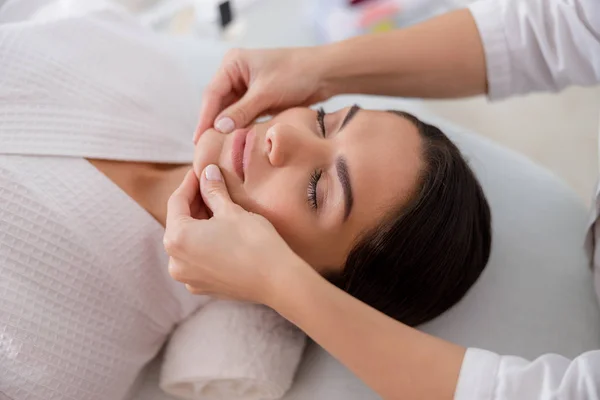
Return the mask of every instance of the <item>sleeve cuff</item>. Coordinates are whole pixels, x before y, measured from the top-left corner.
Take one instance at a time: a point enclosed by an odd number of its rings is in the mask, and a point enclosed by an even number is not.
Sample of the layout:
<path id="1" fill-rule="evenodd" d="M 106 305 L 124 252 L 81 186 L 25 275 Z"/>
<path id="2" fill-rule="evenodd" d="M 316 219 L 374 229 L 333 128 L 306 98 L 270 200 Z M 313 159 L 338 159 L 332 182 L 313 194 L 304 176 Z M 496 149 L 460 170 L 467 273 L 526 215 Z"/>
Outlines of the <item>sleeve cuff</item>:
<path id="1" fill-rule="evenodd" d="M 504 26 L 503 15 L 504 2 L 496 0 L 480 0 L 469 5 L 469 9 L 475 20 L 483 45 L 485 54 L 488 86 L 488 98 L 491 100 L 499 100 L 511 96 L 511 65 L 510 54 Z"/>
<path id="2" fill-rule="evenodd" d="M 484 350 L 469 348 L 466 352 L 462 365 L 456 390 L 454 400 L 471 400 L 475 399 L 482 400 L 493 400 L 495 391 L 497 375 L 500 363 L 500 356 L 494 353 Z"/>

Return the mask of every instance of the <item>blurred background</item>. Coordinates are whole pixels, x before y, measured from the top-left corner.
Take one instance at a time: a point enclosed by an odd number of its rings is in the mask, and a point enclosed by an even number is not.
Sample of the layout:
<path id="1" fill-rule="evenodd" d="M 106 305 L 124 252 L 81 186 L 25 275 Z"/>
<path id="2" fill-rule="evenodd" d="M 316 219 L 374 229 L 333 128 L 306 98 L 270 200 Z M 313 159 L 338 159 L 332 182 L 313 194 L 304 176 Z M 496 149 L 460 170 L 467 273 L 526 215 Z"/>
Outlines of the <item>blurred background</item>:
<path id="1" fill-rule="evenodd" d="M 224 47 L 271 47 L 312 45 L 340 40 L 353 36 L 402 28 L 447 11 L 466 6 L 471 0 L 246 0 L 229 1 L 209 0 L 116 0 L 128 8 L 145 24 L 156 30 L 172 35 L 200 37 Z M 416 100 L 432 112 L 526 155 L 551 170 L 569 184 L 586 202 L 590 202 L 598 171 L 598 140 L 600 117 L 600 87 L 590 88 L 571 88 L 558 95 L 537 94 L 490 104 L 484 97 L 456 100 Z"/>

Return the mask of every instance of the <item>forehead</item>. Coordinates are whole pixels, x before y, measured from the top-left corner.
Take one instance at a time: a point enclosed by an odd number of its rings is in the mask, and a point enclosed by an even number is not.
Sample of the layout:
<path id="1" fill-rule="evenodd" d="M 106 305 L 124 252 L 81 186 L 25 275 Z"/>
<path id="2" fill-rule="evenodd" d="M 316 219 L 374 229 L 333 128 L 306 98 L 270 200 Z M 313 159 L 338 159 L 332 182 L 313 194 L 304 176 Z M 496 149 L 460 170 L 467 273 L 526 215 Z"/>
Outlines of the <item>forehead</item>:
<path id="1" fill-rule="evenodd" d="M 339 138 L 347 160 L 354 193 L 354 209 L 349 223 L 361 230 L 367 228 L 389 211 L 408 202 L 415 191 L 422 165 L 422 140 L 415 125 L 407 119 L 392 113 L 381 111 L 361 110 L 352 122 L 348 124 Z"/>

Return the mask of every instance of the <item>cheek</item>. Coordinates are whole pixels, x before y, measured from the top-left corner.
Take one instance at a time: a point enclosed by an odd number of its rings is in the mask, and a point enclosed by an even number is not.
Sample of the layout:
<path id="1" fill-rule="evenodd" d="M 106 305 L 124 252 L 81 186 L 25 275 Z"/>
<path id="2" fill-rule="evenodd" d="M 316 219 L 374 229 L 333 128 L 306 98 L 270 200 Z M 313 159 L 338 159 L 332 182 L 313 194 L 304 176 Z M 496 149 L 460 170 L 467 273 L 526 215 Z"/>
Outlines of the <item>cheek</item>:
<path id="1" fill-rule="evenodd" d="M 217 164 L 222 150 L 225 137 L 226 136 L 212 129 L 210 129 L 203 134 L 196 145 L 194 154 L 193 165 L 193 169 L 197 176 L 200 176 L 204 168 L 210 164 Z"/>
<path id="2" fill-rule="evenodd" d="M 301 183 L 289 174 L 280 173 L 262 181 L 260 186 L 253 188 L 244 194 L 244 198 L 239 200 L 239 204 L 249 211 L 257 213 L 268 219 L 291 248 L 299 255 L 304 258 L 308 249 L 313 248 L 311 244 L 315 235 L 315 224 L 302 196 Z"/>
<path id="3" fill-rule="evenodd" d="M 335 243 L 331 243 L 329 236 L 319 225 L 314 215 L 312 215 L 298 189 L 291 188 L 289 183 L 285 184 L 264 187 L 253 193 L 251 200 L 244 201 L 243 207 L 249 211 L 261 214 L 271 222 L 278 232 L 294 252 L 319 272 L 325 271 L 325 267 L 339 264 L 338 257 L 330 257 L 334 254 Z"/>
<path id="4" fill-rule="evenodd" d="M 237 197 L 231 192 L 232 198 L 246 210 L 260 214 L 270 221 L 292 250 L 319 272 L 325 271 L 325 267 L 337 266 L 342 264 L 344 257 L 340 257 L 340 250 L 339 235 L 332 235 L 323 227 L 319 225 L 317 219 L 308 206 L 307 199 L 308 176 L 300 172 L 296 174 L 295 170 L 286 169 L 278 171 L 270 170 L 265 171 L 263 178 L 258 186 L 248 189 Z"/>
<path id="5" fill-rule="evenodd" d="M 248 210 L 262 215 L 270 221 L 278 230 L 287 225 L 292 226 L 297 226 L 300 212 L 298 199 L 294 195 L 295 192 L 280 185 L 264 184 L 258 188 L 246 193 L 247 199 L 242 206 Z"/>

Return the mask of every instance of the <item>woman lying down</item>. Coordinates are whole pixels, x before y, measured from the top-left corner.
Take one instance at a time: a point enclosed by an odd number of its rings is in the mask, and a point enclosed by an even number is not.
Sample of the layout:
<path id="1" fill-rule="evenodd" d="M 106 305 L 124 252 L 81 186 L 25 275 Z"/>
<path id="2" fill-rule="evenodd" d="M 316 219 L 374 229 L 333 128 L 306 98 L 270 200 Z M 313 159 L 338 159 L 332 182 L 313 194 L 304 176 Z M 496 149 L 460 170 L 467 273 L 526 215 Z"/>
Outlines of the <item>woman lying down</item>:
<path id="1" fill-rule="evenodd" d="M 123 397 L 142 367 L 156 354 L 175 326 L 204 304 L 167 275 L 167 260 L 162 243 L 168 198 L 192 165 L 198 174 L 209 163 L 219 164 L 233 200 L 248 210 L 266 216 L 295 252 L 322 274 L 364 302 L 408 324 L 418 325 L 438 316 L 462 298 L 484 269 L 491 248 L 490 211 L 479 183 L 456 147 L 441 131 L 404 112 L 364 110 L 355 105 L 331 112 L 306 108 L 289 109 L 264 122 L 224 135 L 212 129 L 202 135 L 193 154 L 192 138 L 198 101 L 195 86 L 168 42 L 136 26 L 124 13 L 102 10 L 65 17 L 48 16 L 31 10 L 16 14 L 10 3 L 0 11 L 0 145 L 0 395 L 13 399 L 118 399 Z M 198 202 L 195 215 L 208 218 L 209 212 Z"/>

